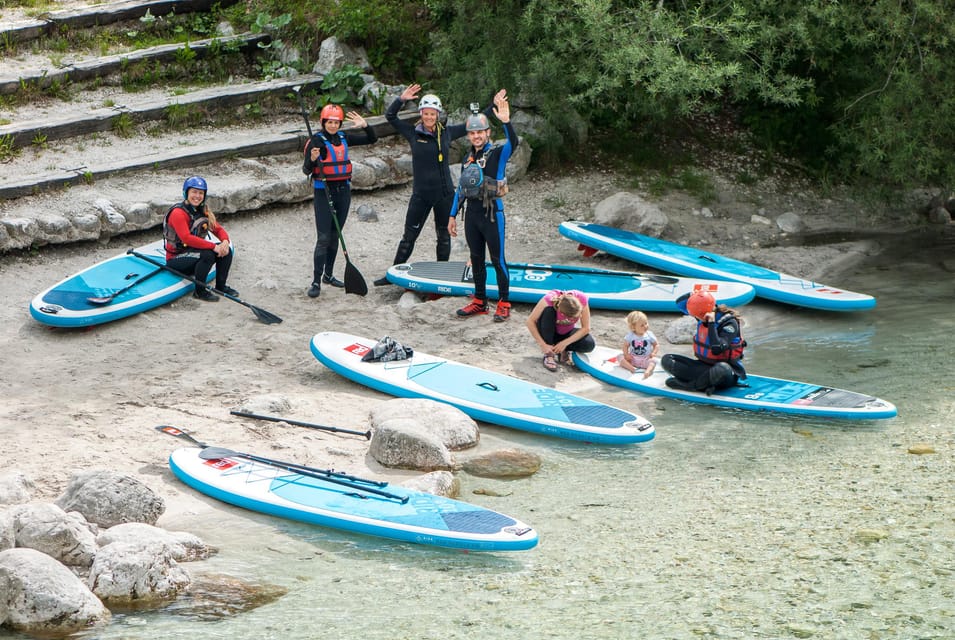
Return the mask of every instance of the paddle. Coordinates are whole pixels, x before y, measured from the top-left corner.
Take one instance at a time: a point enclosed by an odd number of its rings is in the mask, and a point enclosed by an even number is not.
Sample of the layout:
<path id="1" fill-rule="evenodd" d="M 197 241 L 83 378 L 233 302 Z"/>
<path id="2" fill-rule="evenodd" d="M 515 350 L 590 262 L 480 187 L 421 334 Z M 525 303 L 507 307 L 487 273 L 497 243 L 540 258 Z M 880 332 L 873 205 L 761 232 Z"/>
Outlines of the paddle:
<path id="1" fill-rule="evenodd" d="M 86 302 L 96 305 L 105 305 L 111 303 L 116 297 L 138 285 L 163 271 L 162 269 L 157 269 L 152 271 L 144 276 L 137 279 L 131 283 L 107 296 L 99 297 L 88 297 Z M 132 274 L 126 277 L 131 277 L 136 274 Z"/>
<path id="2" fill-rule="evenodd" d="M 336 211 L 327 187 L 324 175 L 320 170 L 319 175 L 324 187 L 323 189 L 330 209 L 332 220 L 336 228 L 341 249 L 346 262 L 344 274 L 345 292 L 365 296 L 368 292 L 367 284 L 361 273 L 350 260 L 340 224 L 338 220 Z M 301 85 L 292 88 L 298 100 L 310 141 L 313 135 L 306 107 L 300 93 Z"/>
<path id="3" fill-rule="evenodd" d="M 363 436 L 370 441 L 372 433 L 371 430 L 363 431 L 352 430 L 303 422 L 285 418 L 268 416 L 233 410 L 230 413 L 237 416 L 275 422 L 284 422 L 292 425 L 321 430 L 344 433 Z"/>
<path id="4" fill-rule="evenodd" d="M 166 265 L 165 263 L 159 262 L 130 248 L 126 253 L 133 255 L 175 275 L 179 277 L 190 281 L 199 286 L 203 286 L 219 295 L 245 306 L 253 312 L 259 321 L 266 324 L 274 324 L 281 323 L 282 319 L 271 313 L 246 302 L 235 296 L 226 293 L 199 281 L 195 278 L 180 272 Z"/>
<path id="5" fill-rule="evenodd" d="M 633 278 L 647 280 L 663 284 L 675 284 L 679 282 L 679 278 L 671 276 L 652 274 L 645 274 L 593 268 L 558 265 L 542 265 L 522 263 L 516 263 L 508 262 L 508 265 L 517 268 L 538 268 L 558 273 L 575 273 L 601 275 L 609 275 L 628 276 Z"/>
<path id="6" fill-rule="evenodd" d="M 199 458 L 206 460 L 217 460 L 225 458 L 241 458 L 290 472 L 318 479 L 373 494 L 396 500 L 403 504 L 407 503 L 409 498 L 374 488 L 387 486 L 387 482 L 374 481 L 330 470 L 315 468 L 284 461 L 272 459 L 219 447 L 210 446 L 197 440 L 187 433 L 178 428 L 166 425 L 160 425 L 155 428 L 166 434 L 185 439 L 201 448 Z"/>

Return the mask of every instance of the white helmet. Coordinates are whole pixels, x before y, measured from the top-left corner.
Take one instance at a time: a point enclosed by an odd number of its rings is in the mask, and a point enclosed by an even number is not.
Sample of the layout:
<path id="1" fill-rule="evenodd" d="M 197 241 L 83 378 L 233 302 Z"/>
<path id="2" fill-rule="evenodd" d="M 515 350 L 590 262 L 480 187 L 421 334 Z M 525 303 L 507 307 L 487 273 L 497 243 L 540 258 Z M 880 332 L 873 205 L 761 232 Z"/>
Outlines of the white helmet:
<path id="1" fill-rule="evenodd" d="M 429 108 L 437 110 L 439 113 L 443 113 L 443 108 L 440 99 L 435 94 L 424 94 L 421 98 L 418 105 L 418 110 L 419 112 L 424 109 Z"/>

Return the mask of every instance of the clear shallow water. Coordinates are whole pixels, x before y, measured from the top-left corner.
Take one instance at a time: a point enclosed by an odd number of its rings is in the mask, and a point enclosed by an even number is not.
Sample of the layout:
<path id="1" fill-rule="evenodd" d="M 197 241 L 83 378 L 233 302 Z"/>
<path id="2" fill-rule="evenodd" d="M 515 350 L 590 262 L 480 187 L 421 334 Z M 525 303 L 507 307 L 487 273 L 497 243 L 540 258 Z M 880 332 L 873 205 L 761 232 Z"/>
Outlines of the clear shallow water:
<path id="1" fill-rule="evenodd" d="M 539 452 L 545 465 L 535 477 L 510 483 L 463 476 L 462 498 L 520 517 L 539 529 L 542 543 L 534 551 L 506 554 L 465 554 L 346 535 L 220 506 L 214 519 L 185 519 L 167 526 L 196 532 L 223 551 L 212 560 L 186 568 L 285 586 L 290 592 L 272 604 L 224 620 L 205 621 L 160 612 L 119 615 L 109 627 L 82 636 L 106 640 L 158 638 L 303 639 L 321 637 L 349 639 L 528 637 L 541 638 L 950 638 L 955 636 L 955 512 L 952 499 L 955 440 L 952 371 L 955 281 L 938 266 L 945 250 L 916 259 L 897 252 L 890 263 L 870 265 L 837 284 L 877 295 L 875 312 L 839 315 L 769 306 L 747 307 L 750 370 L 769 375 L 826 383 L 887 398 L 899 406 L 899 418 L 873 422 L 829 421 L 729 411 L 638 397 L 582 377 L 569 389 L 649 416 L 658 428 L 651 444 L 625 448 L 592 447 L 487 427 L 485 436 Z M 931 444 L 937 453 L 919 456 L 906 452 L 913 444 Z M 476 488 L 491 488 L 505 496 L 473 495 Z"/>

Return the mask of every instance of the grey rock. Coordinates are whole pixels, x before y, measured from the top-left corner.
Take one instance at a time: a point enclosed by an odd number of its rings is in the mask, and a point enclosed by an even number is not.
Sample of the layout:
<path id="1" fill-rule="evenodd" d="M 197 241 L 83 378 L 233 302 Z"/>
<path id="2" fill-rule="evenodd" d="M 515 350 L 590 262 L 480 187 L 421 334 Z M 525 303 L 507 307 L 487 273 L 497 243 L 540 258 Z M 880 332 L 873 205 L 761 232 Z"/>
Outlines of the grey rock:
<path id="1" fill-rule="evenodd" d="M 779 216 L 776 220 L 776 224 L 779 229 L 786 233 L 799 233 L 805 229 L 805 223 L 799 215 L 793 212 L 788 212 Z"/>
<path id="2" fill-rule="evenodd" d="M 49 503 L 31 503 L 12 507 L 15 543 L 17 547 L 31 548 L 44 553 L 66 565 L 86 568 L 90 566 L 96 553 L 97 547 L 94 534 L 90 526 L 79 513 L 67 513 L 57 506 Z"/>
<path id="3" fill-rule="evenodd" d="M 124 523 L 100 532 L 95 541 L 101 548 L 117 542 L 128 543 L 151 543 L 156 542 L 166 545 L 176 562 L 186 562 L 207 559 L 216 553 L 216 549 L 205 544 L 199 537 L 187 532 L 170 531 L 143 523 Z"/>
<path id="4" fill-rule="evenodd" d="M 353 48 L 332 36 L 322 41 L 317 60 L 312 69 L 313 73 L 325 74 L 348 65 L 354 65 L 365 71 L 372 71 L 366 53 L 362 47 Z"/>
<path id="5" fill-rule="evenodd" d="M 13 470 L 0 474 L 0 505 L 10 505 L 21 504 L 29 501 L 32 496 L 32 492 L 35 488 L 33 481 L 23 473 L 17 470 Z"/>
<path id="6" fill-rule="evenodd" d="M 0 620 L 8 629 L 33 635 L 63 636 L 106 623 L 111 617 L 109 610 L 102 603 L 72 571 L 46 554 L 33 549 L 15 548 L 0 552 Z"/>
<path id="7" fill-rule="evenodd" d="M 669 221 L 666 215 L 654 204 L 648 202 L 638 195 L 627 192 L 619 192 L 596 204 L 594 211 L 594 222 L 605 225 L 629 229 L 642 234 L 658 237 L 663 233 Z"/>
<path id="8" fill-rule="evenodd" d="M 489 478 L 511 478 L 528 477 L 539 471 L 542 463 L 540 456 L 532 452 L 514 448 L 508 448 L 491 451 L 467 458 L 461 465 L 461 469 L 472 475 Z"/>
<path id="9" fill-rule="evenodd" d="M 165 543 L 157 541 L 119 541 L 100 548 L 91 567 L 88 582 L 91 591 L 102 600 L 114 604 L 125 604 L 165 600 L 178 594 L 190 585 L 190 576 L 176 562 L 170 549 Z"/>
<path id="10" fill-rule="evenodd" d="M 672 344 L 692 344 L 694 335 L 696 330 L 697 322 L 692 316 L 684 316 L 670 322 L 665 328 L 664 335 L 668 342 Z"/>
<path id="11" fill-rule="evenodd" d="M 110 527 L 127 522 L 143 522 L 153 525 L 166 508 L 162 498 L 137 479 L 131 476 L 107 470 L 92 470 L 78 474 L 72 478 L 65 492 L 56 500 L 56 504 L 67 511 L 78 511 L 89 521 L 104 527 Z"/>
<path id="12" fill-rule="evenodd" d="M 377 222 L 379 219 L 379 215 L 373 206 L 366 204 L 361 204 L 356 211 L 357 220 L 364 222 Z"/>
<path id="13" fill-rule="evenodd" d="M 424 492 L 436 495 L 454 498 L 460 494 L 460 482 L 454 474 L 448 471 L 434 471 L 403 482 L 402 485 L 410 489 Z"/>

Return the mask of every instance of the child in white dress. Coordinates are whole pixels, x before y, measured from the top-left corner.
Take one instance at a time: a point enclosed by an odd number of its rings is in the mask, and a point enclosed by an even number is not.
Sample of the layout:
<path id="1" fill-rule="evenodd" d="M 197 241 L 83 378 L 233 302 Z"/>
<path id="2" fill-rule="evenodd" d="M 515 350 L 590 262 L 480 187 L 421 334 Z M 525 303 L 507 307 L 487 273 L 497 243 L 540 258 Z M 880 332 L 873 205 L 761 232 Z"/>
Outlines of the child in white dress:
<path id="1" fill-rule="evenodd" d="M 640 369 L 644 370 L 643 378 L 647 378 L 652 374 L 657 362 L 659 350 L 659 344 L 654 334 L 649 328 L 649 322 L 647 317 L 643 312 L 633 311 L 626 316 L 629 330 L 624 339 L 622 357 L 618 359 L 620 366 L 632 373 Z"/>

